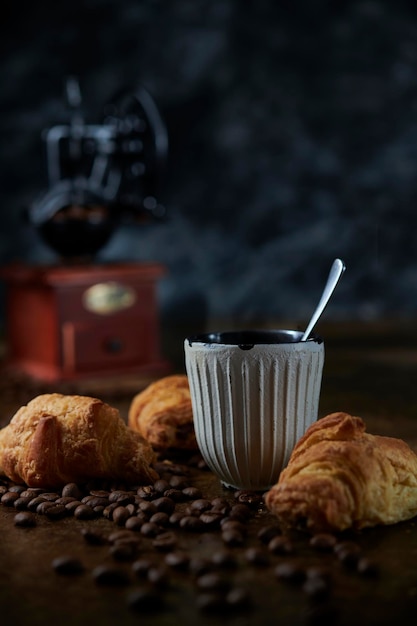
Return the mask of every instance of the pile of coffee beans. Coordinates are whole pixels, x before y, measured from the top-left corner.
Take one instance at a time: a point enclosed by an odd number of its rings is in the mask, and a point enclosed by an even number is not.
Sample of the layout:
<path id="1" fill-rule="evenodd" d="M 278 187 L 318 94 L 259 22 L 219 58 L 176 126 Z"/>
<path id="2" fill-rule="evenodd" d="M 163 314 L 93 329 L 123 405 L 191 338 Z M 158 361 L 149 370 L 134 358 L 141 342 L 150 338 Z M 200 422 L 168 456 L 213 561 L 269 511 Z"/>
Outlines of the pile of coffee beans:
<path id="1" fill-rule="evenodd" d="M 237 611 L 257 606 L 246 583 L 249 577 L 239 575 L 244 567 L 265 572 L 278 582 L 298 587 L 303 594 L 317 601 L 326 600 L 332 593 L 334 585 L 334 569 L 346 568 L 360 576 L 378 576 L 378 566 L 366 557 L 357 543 L 341 539 L 331 534 L 319 534 L 302 539 L 303 551 L 307 549 L 317 558 L 307 561 L 299 556 L 299 537 L 295 540 L 281 529 L 264 507 L 262 493 L 224 490 L 224 495 L 212 498 L 202 492 L 193 478 L 201 471 L 201 460 L 190 459 L 185 463 L 162 461 L 156 465 L 160 478 L 150 485 L 125 485 L 103 481 L 92 481 L 84 485 L 71 483 L 56 491 L 17 485 L 5 480 L 0 482 L 0 504 L 15 511 L 14 524 L 19 527 L 31 528 L 36 526 L 41 515 L 56 523 L 69 515 L 80 521 L 80 542 L 106 550 L 102 563 L 89 572 L 94 583 L 100 587 L 127 587 L 126 603 L 133 610 L 163 610 L 163 591 L 172 589 L 173 582 L 180 578 L 193 587 L 196 609 L 207 612 Z M 50 565 L 58 576 L 73 576 L 84 574 L 87 568 L 82 561 L 71 554 L 59 554 Z M 111 524 L 98 527 L 92 521 L 106 518 Z"/>

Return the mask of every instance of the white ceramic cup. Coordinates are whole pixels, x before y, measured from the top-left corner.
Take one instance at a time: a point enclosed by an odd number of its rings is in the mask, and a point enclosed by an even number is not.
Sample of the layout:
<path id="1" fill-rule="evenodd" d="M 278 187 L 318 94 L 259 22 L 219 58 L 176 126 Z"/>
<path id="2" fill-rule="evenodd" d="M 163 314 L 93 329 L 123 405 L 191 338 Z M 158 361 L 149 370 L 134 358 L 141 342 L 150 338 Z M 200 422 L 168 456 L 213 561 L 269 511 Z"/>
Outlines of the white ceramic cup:
<path id="1" fill-rule="evenodd" d="M 204 334 L 186 338 L 184 343 L 186 368 L 190 386 L 196 439 L 205 462 L 226 487 L 260 491 L 265 491 L 277 482 L 280 472 L 286 465 L 297 441 L 317 418 L 324 360 L 324 345 L 320 337 L 314 337 L 301 343 L 302 332 L 289 330 L 261 331 L 236 331 Z"/>

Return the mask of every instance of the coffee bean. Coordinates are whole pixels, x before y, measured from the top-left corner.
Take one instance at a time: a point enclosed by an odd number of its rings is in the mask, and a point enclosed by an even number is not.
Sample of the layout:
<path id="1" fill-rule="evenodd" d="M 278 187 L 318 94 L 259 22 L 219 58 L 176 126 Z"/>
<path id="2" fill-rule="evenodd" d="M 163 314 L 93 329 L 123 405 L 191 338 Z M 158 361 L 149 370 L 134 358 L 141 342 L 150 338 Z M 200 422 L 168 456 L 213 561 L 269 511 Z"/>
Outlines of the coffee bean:
<path id="1" fill-rule="evenodd" d="M 310 546 L 320 551 L 329 551 L 333 550 L 337 542 L 337 540 L 335 536 L 328 533 L 321 533 L 313 536 L 310 540 Z"/>
<path id="2" fill-rule="evenodd" d="M 220 527 L 220 523 L 223 517 L 222 513 L 210 510 L 202 513 L 199 518 L 205 525 L 206 527 L 211 528 L 216 528 Z"/>
<path id="3" fill-rule="evenodd" d="M 115 502 L 110 504 L 104 508 L 102 514 L 106 519 L 111 520 L 113 519 L 113 511 L 119 506 L 117 502 Z"/>
<path id="4" fill-rule="evenodd" d="M 127 597 L 127 604 L 130 609 L 137 611 L 156 611 L 161 609 L 163 605 L 161 597 L 154 589 L 139 588 L 131 591 Z"/>
<path id="5" fill-rule="evenodd" d="M 149 522 L 145 522 L 141 527 L 140 531 L 142 535 L 152 538 L 156 537 L 161 531 L 159 526 L 156 524 Z"/>
<path id="6" fill-rule="evenodd" d="M 73 497 L 62 497 L 61 495 L 61 497 L 56 500 L 55 499 L 55 504 L 61 504 L 65 506 L 70 503 L 73 502 L 78 501 L 76 502 L 81 503 L 80 501 Z"/>
<path id="7" fill-rule="evenodd" d="M 128 518 L 125 523 L 125 528 L 134 531 L 140 531 L 142 527 L 142 526 L 147 520 L 147 516 L 135 515 Z"/>
<path id="8" fill-rule="evenodd" d="M 293 583 L 301 583 L 305 580 L 306 576 L 305 570 L 299 565 L 291 562 L 283 562 L 276 566 L 274 572 L 276 577 L 282 580 Z"/>
<path id="9" fill-rule="evenodd" d="M 43 496 L 35 496 L 34 498 L 30 500 L 31 501 L 27 503 L 27 508 L 29 511 L 33 511 L 35 512 L 39 504 L 46 501 L 41 497 Z"/>
<path id="10" fill-rule="evenodd" d="M 181 502 L 187 499 L 182 490 L 172 488 L 169 488 L 164 492 L 164 496 L 169 498 L 175 502 Z"/>
<path id="11" fill-rule="evenodd" d="M 312 578 L 310 577 L 303 583 L 302 590 L 309 596 L 316 599 L 323 599 L 329 595 L 330 589 L 329 582 L 323 578 L 317 577 Z"/>
<path id="12" fill-rule="evenodd" d="M 202 532 L 204 528 L 204 523 L 197 517 L 191 515 L 187 515 L 182 517 L 179 523 L 179 527 L 187 531 L 196 532 Z"/>
<path id="13" fill-rule="evenodd" d="M 121 542 L 112 545 L 109 550 L 110 554 L 115 560 L 125 562 L 132 561 L 136 558 L 137 554 L 137 545 L 133 543 Z"/>
<path id="14" fill-rule="evenodd" d="M 231 551 L 227 550 L 218 550 L 212 553 L 211 562 L 215 565 L 222 568 L 232 568 L 237 566 L 237 562 L 234 556 Z"/>
<path id="15" fill-rule="evenodd" d="M 180 475 L 172 476 L 169 482 L 170 486 L 170 487 L 184 491 L 183 490 L 189 487 L 188 483 L 185 477 Z"/>
<path id="16" fill-rule="evenodd" d="M 289 538 L 285 536 L 275 536 L 268 544 L 268 549 L 271 553 L 275 554 L 279 554 L 283 555 L 293 553 L 294 549 L 293 545 Z"/>
<path id="17" fill-rule="evenodd" d="M 143 501 L 139 503 L 139 509 L 144 513 L 150 516 L 156 513 L 157 509 L 154 503 L 149 501 Z"/>
<path id="18" fill-rule="evenodd" d="M 186 487 L 182 489 L 182 491 L 183 495 L 188 499 L 194 499 L 192 500 L 200 499 L 202 498 L 202 494 L 201 490 L 195 487 Z"/>
<path id="19" fill-rule="evenodd" d="M 75 510 L 81 505 L 82 506 L 80 501 L 78 500 L 73 500 L 64 505 L 67 510 L 69 514 L 74 514 Z"/>
<path id="20" fill-rule="evenodd" d="M 166 552 L 171 550 L 177 545 L 178 541 L 177 537 L 174 533 L 170 532 L 160 533 L 152 542 L 153 547 L 159 551 Z"/>
<path id="21" fill-rule="evenodd" d="M 235 530 L 243 535 L 246 534 L 247 528 L 240 521 L 228 518 L 223 518 L 220 522 L 221 527 L 222 531 L 231 530 Z"/>
<path id="22" fill-rule="evenodd" d="M 26 510 L 30 501 L 34 498 L 34 496 L 30 497 L 24 497 L 20 496 L 14 501 L 13 506 L 18 510 Z"/>
<path id="23" fill-rule="evenodd" d="M 221 536 L 224 543 L 229 546 L 234 547 L 238 547 L 243 545 L 245 540 L 244 535 L 239 531 L 235 529 L 229 529 L 231 530 L 225 529 L 227 530 L 222 530 Z"/>
<path id="24" fill-rule="evenodd" d="M 137 537 L 136 537 L 135 533 L 129 530 L 117 530 L 113 532 L 108 536 L 108 542 L 110 543 L 114 543 L 124 541 L 137 541 Z"/>
<path id="25" fill-rule="evenodd" d="M 42 495 L 43 499 L 52 502 L 54 502 L 60 497 L 58 493 L 52 492 L 43 492 Z"/>
<path id="26" fill-rule="evenodd" d="M 26 511 L 21 511 L 14 516 L 14 525 L 21 527 L 32 527 L 36 526 L 36 518 L 34 514 L 30 512 Z"/>
<path id="27" fill-rule="evenodd" d="M 73 513 L 75 518 L 85 520 L 92 519 L 97 516 L 96 515 L 92 508 L 87 505 L 83 504 L 79 504 L 74 510 Z M 75 503 L 69 503 L 71 504 L 66 507 L 73 505 Z"/>
<path id="28" fill-rule="evenodd" d="M 248 607 L 250 604 L 250 596 L 247 590 L 240 587 L 234 587 L 227 593 L 226 597 L 226 601 L 227 605 L 233 609 L 240 609 Z"/>
<path id="29" fill-rule="evenodd" d="M 40 514 L 41 515 L 45 515 L 48 509 L 52 508 L 55 506 L 54 502 L 49 502 L 51 501 L 43 500 L 36 508 L 36 513 Z"/>
<path id="30" fill-rule="evenodd" d="M 118 505 L 123 506 L 131 503 L 135 504 L 135 498 L 134 494 L 129 492 L 123 491 L 114 491 L 109 494 L 109 503 L 118 503 Z"/>
<path id="31" fill-rule="evenodd" d="M 190 573 L 196 576 L 200 576 L 208 572 L 213 571 L 213 565 L 208 559 L 200 557 L 192 557 L 189 562 L 189 567 Z"/>
<path id="32" fill-rule="evenodd" d="M 107 540 L 100 532 L 92 530 L 88 528 L 82 528 L 81 533 L 85 541 L 90 545 L 98 546 L 107 544 Z"/>
<path id="33" fill-rule="evenodd" d="M 197 586 L 202 590 L 211 591 L 225 591 L 229 589 L 230 585 L 229 581 L 214 572 L 209 572 L 198 577 L 196 581 Z"/>
<path id="34" fill-rule="evenodd" d="M 118 568 L 106 565 L 99 565 L 93 569 L 92 574 L 94 580 L 97 584 L 105 586 L 117 586 L 115 587 L 127 586 L 130 582 L 130 578 L 127 572 L 123 569 Z"/>
<path id="35" fill-rule="evenodd" d="M 124 526 L 127 520 L 131 515 L 128 509 L 124 506 L 118 506 L 118 507 L 114 509 L 112 518 L 115 523 L 120 526 Z"/>
<path id="36" fill-rule="evenodd" d="M 269 565 L 270 561 L 268 553 L 261 549 L 255 547 L 251 547 L 246 550 L 245 555 L 246 560 L 250 563 L 257 566 L 265 567 Z"/>
<path id="37" fill-rule="evenodd" d="M 132 569 L 136 576 L 141 577 L 147 577 L 148 572 L 150 568 L 154 566 L 154 562 L 148 558 L 142 558 L 135 561 L 132 565 Z"/>
<path id="38" fill-rule="evenodd" d="M 137 489 L 137 495 L 145 500 L 151 500 L 155 495 L 157 493 L 153 485 L 149 485 L 147 486 L 142 486 Z"/>
<path id="39" fill-rule="evenodd" d="M 200 513 L 208 510 L 211 509 L 211 502 L 206 499 L 202 498 L 200 499 L 194 500 L 190 505 L 190 510 L 193 511 L 200 512 Z"/>
<path id="40" fill-rule="evenodd" d="M 345 567 L 350 568 L 356 568 L 358 562 L 360 557 L 360 547 L 356 544 L 352 542 L 339 542 L 334 547 L 334 551 L 338 559 Z"/>
<path id="41" fill-rule="evenodd" d="M 184 570 L 188 567 L 190 559 L 189 555 L 185 552 L 181 551 L 171 551 L 166 555 L 165 559 L 165 563 L 171 567 L 175 569 L 180 569 Z"/>
<path id="42" fill-rule="evenodd" d="M 177 511 L 175 511 L 169 518 L 169 522 L 171 526 L 179 526 L 180 523 L 183 517 L 185 517 L 184 513 Z"/>
<path id="43" fill-rule="evenodd" d="M 257 534 L 258 539 L 263 543 L 268 544 L 272 539 L 281 534 L 281 528 L 276 525 L 270 525 L 261 527 Z"/>
<path id="44" fill-rule="evenodd" d="M 246 522 L 251 516 L 251 509 L 244 504 L 236 504 L 231 507 L 229 514 L 229 518 L 238 520 L 242 522 Z"/>
<path id="45" fill-rule="evenodd" d="M 62 497 L 73 497 L 77 499 L 77 500 L 81 500 L 83 496 L 82 492 L 78 485 L 75 483 L 67 483 L 63 488 L 61 492 Z"/>
<path id="46" fill-rule="evenodd" d="M 22 485 L 13 485 L 9 487 L 9 491 L 13 493 L 19 494 L 19 495 L 26 490 L 26 486 Z"/>
<path id="47" fill-rule="evenodd" d="M 149 522 L 152 523 L 165 527 L 169 526 L 169 515 L 166 513 L 161 511 L 156 513 L 150 517 Z"/>
<path id="48" fill-rule="evenodd" d="M 199 610 L 208 613 L 214 613 L 218 614 L 223 613 L 227 606 L 226 600 L 223 594 L 216 593 L 210 592 L 206 592 L 198 594 L 196 601 L 196 605 Z"/>
<path id="49" fill-rule="evenodd" d="M 235 492 L 235 497 L 239 503 L 250 506 L 251 508 L 255 508 L 259 506 L 262 502 L 262 494 L 252 491 L 247 491 L 244 490 Z"/>
<path id="50" fill-rule="evenodd" d="M 19 499 L 20 495 L 18 492 L 14 492 L 9 490 L 9 491 L 4 494 L 1 498 L 1 503 L 5 506 L 14 506 L 14 502 Z"/>
<path id="51" fill-rule="evenodd" d="M 366 557 L 360 557 L 357 563 L 357 572 L 363 576 L 375 578 L 379 576 L 380 572 L 379 565 L 373 560 Z"/>
<path id="52" fill-rule="evenodd" d="M 162 588 L 167 586 L 169 579 L 167 571 L 163 566 L 153 566 L 148 569 L 147 577 L 148 581 L 155 586 Z"/>
<path id="53" fill-rule="evenodd" d="M 174 511 L 175 507 L 175 503 L 171 498 L 165 496 L 156 499 L 152 502 L 155 507 L 157 512 L 164 512 L 168 514 L 170 514 Z"/>
<path id="54" fill-rule="evenodd" d="M 80 574 L 84 571 L 84 567 L 82 563 L 78 558 L 68 555 L 64 555 L 54 559 L 52 562 L 52 566 L 55 571 L 60 574 L 67 575 L 73 575 Z"/>
<path id="55" fill-rule="evenodd" d="M 160 480 L 155 481 L 153 487 L 156 492 L 162 494 L 170 487 L 169 482 L 163 479 L 158 479 Z"/>
<path id="56" fill-rule="evenodd" d="M 68 511 L 64 505 L 61 505 L 53 503 L 53 506 L 46 508 L 45 513 L 46 516 L 51 520 L 56 520 L 61 519 L 68 515 Z"/>

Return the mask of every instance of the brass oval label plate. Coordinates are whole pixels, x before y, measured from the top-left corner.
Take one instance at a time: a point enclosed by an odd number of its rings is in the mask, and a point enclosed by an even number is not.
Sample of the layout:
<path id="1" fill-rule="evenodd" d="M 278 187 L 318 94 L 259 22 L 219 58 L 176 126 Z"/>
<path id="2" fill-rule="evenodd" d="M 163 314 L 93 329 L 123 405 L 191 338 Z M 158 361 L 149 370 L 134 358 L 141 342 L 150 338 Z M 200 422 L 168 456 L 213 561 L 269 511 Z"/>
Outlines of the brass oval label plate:
<path id="1" fill-rule="evenodd" d="M 83 305 L 89 311 L 101 315 L 110 315 L 130 307 L 136 302 L 136 294 L 133 288 L 124 285 L 115 281 L 109 281 L 95 284 L 88 288 L 84 293 L 82 297 Z"/>

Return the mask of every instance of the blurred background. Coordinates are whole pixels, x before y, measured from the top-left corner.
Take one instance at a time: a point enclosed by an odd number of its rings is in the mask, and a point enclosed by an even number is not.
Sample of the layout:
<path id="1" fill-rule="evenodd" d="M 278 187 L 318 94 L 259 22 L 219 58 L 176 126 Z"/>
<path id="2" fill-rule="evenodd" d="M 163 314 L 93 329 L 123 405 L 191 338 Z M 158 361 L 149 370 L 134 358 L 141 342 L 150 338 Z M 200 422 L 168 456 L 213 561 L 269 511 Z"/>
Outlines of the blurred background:
<path id="1" fill-rule="evenodd" d="M 121 223 L 94 262 L 128 261 L 161 263 L 168 270 L 157 289 L 163 320 L 210 324 L 215 320 L 249 325 L 272 319 L 307 320 L 317 302 L 334 257 L 343 257 L 348 269 L 326 313 L 328 319 L 370 320 L 414 317 L 417 304 L 417 9 L 414 2 L 373 0 L 328 1 L 149 0 L 45 0 L 41 3 L 10 3 L 2 10 L 0 116 L 0 263 L 55 264 L 59 259 L 24 218 L 25 210 L 47 186 L 42 131 L 68 118 L 63 87 L 69 74 L 79 77 L 86 121 L 99 121 L 104 103 L 123 86 L 144 85 L 156 101 L 167 128 L 169 140 L 168 162 L 158 198 L 167 209 L 164 219 L 140 226 Z"/>

